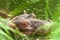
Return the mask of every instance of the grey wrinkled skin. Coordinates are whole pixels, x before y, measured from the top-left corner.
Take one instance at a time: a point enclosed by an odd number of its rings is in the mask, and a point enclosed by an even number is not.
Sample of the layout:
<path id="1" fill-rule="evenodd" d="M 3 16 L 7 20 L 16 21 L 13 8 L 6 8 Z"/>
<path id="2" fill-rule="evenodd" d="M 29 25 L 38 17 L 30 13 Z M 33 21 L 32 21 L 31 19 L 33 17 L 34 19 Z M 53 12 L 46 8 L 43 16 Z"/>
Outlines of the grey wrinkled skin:
<path id="1" fill-rule="evenodd" d="M 32 34 L 32 32 L 33 32 L 37 29 L 39 31 L 37 28 L 39 28 L 40 27 L 40 31 L 41 33 L 41 30 L 43 29 L 44 31 L 45 29 L 42 28 L 42 29 L 41 29 L 40 25 L 41 26 L 47 24 L 45 23 L 50 23 L 50 21 L 48 20 L 42 20 L 36 19 L 36 18 L 35 14 L 23 14 L 18 16 L 17 16 L 12 19 L 11 21 L 16 24 L 17 28 L 19 28 L 19 30 L 20 30 L 24 33 L 28 35 Z M 36 32 L 38 33 L 37 30 Z M 44 33 L 44 32 L 43 31 L 43 33 Z"/>

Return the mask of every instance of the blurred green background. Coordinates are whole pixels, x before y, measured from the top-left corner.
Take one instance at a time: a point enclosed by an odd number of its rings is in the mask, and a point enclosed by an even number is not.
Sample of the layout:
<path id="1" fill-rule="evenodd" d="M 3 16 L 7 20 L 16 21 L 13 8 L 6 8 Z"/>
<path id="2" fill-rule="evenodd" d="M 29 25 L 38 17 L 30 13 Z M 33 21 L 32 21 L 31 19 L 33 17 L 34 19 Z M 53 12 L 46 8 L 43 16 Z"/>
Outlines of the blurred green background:
<path id="1" fill-rule="evenodd" d="M 11 18 L 17 15 L 19 15 L 23 13 L 23 10 L 26 10 L 28 14 L 29 13 L 34 12 L 36 15 L 38 19 L 44 19 L 48 20 L 49 19 L 53 20 L 54 24 L 55 24 L 53 29 L 51 33 L 45 37 L 51 37 L 52 38 L 48 40 L 60 40 L 60 0 L 0 0 L 0 10 L 6 10 L 4 11 L 8 12 L 8 14 L 10 17 Z M 15 39 L 11 37 L 9 31 L 7 31 L 12 29 L 7 28 L 7 26 L 5 23 L 6 22 L 4 18 L 0 18 L 0 36 L 0 40 L 22 40 L 22 38 L 26 38 L 24 37 L 26 36 L 22 37 L 20 34 L 20 37 Z M 28 39 L 26 40 L 33 40 L 33 38 L 34 37 L 26 37 Z M 45 36 L 39 36 L 38 39 L 41 40 L 39 39 L 44 37 Z M 2 28 L 7 32 L 4 32 L 1 28 Z M 19 32 L 15 32 L 14 30 L 12 31 L 19 34 Z M 6 26 L 6 27 L 5 27 L 5 26 Z M 32 38 L 32 39 L 31 39 L 31 38 Z"/>

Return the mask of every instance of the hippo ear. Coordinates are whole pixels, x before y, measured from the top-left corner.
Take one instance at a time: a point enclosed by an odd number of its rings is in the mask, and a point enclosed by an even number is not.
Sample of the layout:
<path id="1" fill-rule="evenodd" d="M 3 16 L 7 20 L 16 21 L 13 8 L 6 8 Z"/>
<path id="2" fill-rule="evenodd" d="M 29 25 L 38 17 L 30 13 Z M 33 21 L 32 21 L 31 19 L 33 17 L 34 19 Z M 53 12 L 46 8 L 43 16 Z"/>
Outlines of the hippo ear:
<path id="1" fill-rule="evenodd" d="M 34 18 L 36 18 L 36 16 L 32 11 L 31 16 Z"/>
<path id="2" fill-rule="evenodd" d="M 36 16 L 33 12 L 31 13 L 26 17 L 29 18 L 36 18 Z"/>

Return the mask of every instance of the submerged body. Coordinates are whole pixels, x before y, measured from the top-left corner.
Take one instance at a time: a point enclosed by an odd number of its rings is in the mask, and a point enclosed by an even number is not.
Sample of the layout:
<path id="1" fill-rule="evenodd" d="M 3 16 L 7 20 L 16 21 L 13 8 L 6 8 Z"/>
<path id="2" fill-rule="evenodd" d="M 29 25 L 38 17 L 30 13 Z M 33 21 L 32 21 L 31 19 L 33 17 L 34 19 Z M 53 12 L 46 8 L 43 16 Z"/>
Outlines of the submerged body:
<path id="1" fill-rule="evenodd" d="M 40 33 L 43 35 L 45 35 L 47 32 L 48 31 L 51 29 L 52 25 L 51 26 L 52 21 L 42 20 L 37 19 L 35 15 L 36 14 L 23 14 L 18 16 L 17 16 L 12 19 L 11 22 L 14 24 L 15 24 L 15 25 L 18 29 L 25 34 L 30 35 L 34 32 L 35 33 L 41 34 Z M 12 26 L 12 25 L 11 24 L 11 26 Z M 44 28 L 44 26 L 45 26 L 45 27 Z M 14 25 L 13 25 L 13 26 L 14 26 Z"/>

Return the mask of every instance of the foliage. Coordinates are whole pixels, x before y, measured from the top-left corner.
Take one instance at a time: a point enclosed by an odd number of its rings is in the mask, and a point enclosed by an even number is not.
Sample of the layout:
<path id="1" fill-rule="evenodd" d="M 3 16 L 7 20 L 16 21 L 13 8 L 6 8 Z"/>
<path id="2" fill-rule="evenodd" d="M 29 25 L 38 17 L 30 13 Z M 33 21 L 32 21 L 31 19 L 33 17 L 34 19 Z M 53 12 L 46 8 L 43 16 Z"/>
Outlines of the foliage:
<path id="1" fill-rule="evenodd" d="M 34 12 L 36 14 L 37 18 L 42 19 L 46 19 L 46 20 L 50 19 L 53 20 L 54 24 L 54 25 L 51 31 L 48 35 L 44 36 L 38 36 L 38 39 L 42 39 L 46 37 L 50 37 L 50 39 L 48 40 L 59 40 L 60 38 L 60 30 L 59 32 L 60 28 L 60 0 L 0 0 L 0 9 L 5 9 L 9 10 L 8 16 L 9 14 L 10 18 L 14 17 L 14 16 L 22 14 L 23 10 L 25 10 L 29 13 Z M 20 40 L 25 39 L 30 40 L 34 40 L 35 37 L 34 36 L 33 34 L 31 37 L 26 36 L 22 33 L 16 30 L 12 29 L 9 28 L 6 23 L 6 19 L 0 18 L 0 40 Z M 19 34 L 20 37 L 17 38 L 15 37 L 14 38 L 12 37 L 10 32 L 8 31 L 10 30 L 15 33 L 14 37 L 15 36 L 17 35 L 15 34 Z M 2 29 L 3 29 L 3 30 L 2 31 Z M 14 39 L 15 38 L 17 39 Z"/>

